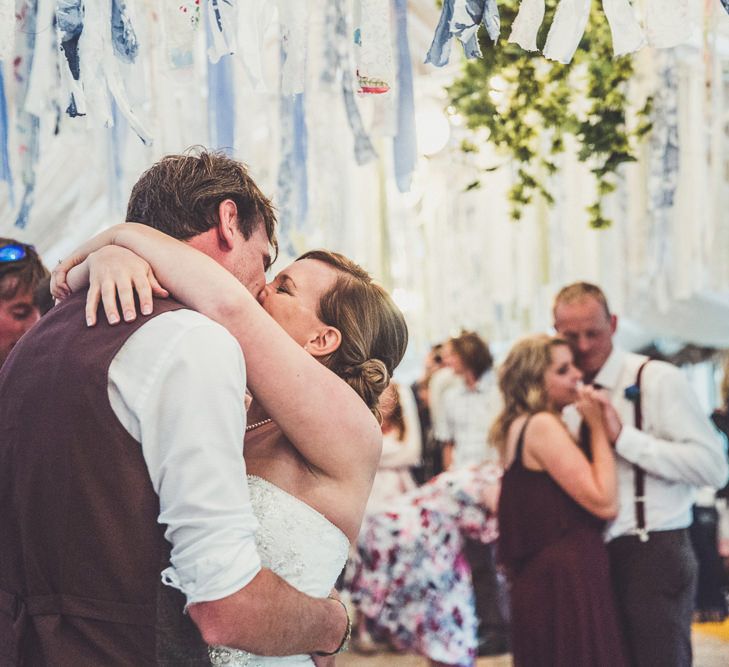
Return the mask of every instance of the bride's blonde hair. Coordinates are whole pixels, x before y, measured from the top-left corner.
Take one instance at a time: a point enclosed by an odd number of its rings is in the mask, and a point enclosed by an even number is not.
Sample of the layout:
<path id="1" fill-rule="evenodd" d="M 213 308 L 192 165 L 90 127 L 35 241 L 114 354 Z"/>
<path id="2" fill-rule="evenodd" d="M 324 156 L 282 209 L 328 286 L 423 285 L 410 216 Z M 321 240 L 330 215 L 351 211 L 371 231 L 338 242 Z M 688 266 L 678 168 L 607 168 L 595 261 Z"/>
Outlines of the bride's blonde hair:
<path id="1" fill-rule="evenodd" d="M 568 345 L 565 339 L 544 334 L 536 334 L 520 340 L 513 346 L 498 371 L 498 383 L 503 399 L 503 409 L 497 417 L 490 431 L 490 439 L 498 448 L 503 459 L 505 452 L 506 438 L 511 425 L 516 418 L 524 414 L 532 414 L 551 409 L 543 377 L 552 362 L 552 352 L 555 347 Z"/>

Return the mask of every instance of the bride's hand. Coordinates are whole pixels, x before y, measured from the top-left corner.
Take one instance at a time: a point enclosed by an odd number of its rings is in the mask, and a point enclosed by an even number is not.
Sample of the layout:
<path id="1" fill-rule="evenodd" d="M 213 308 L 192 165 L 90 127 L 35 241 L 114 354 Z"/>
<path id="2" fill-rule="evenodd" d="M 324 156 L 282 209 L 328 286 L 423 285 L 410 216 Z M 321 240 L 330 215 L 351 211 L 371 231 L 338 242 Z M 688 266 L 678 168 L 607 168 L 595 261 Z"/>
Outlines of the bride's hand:
<path id="1" fill-rule="evenodd" d="M 55 299 L 61 300 L 71 295 L 72 291 L 67 279 L 69 271 L 80 264 L 93 252 L 105 246 L 114 244 L 117 234 L 126 222 L 120 225 L 116 225 L 105 230 L 85 242 L 64 259 L 60 260 L 51 273 L 50 290 Z"/>
<path id="2" fill-rule="evenodd" d="M 96 317 L 99 301 L 103 303 L 105 315 L 110 324 L 117 324 L 120 320 L 117 298 L 125 321 L 133 321 L 137 314 L 134 293 L 138 294 L 141 313 L 148 316 L 153 310 L 153 297 L 166 298 L 170 294 L 158 282 L 148 262 L 124 247 L 106 246 L 90 253 L 86 258 L 89 272 L 89 286 L 85 312 L 88 326 L 93 326 L 96 322 Z"/>

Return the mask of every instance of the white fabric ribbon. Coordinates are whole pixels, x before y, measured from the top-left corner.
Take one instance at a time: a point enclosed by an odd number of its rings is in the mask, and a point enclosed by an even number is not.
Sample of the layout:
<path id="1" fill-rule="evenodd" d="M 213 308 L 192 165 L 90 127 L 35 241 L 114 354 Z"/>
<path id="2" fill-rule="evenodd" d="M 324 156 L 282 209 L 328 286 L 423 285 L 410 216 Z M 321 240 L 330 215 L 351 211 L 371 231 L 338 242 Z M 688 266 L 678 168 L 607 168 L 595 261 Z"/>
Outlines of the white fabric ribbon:
<path id="1" fill-rule="evenodd" d="M 194 59 L 195 42 L 197 38 L 197 30 L 199 23 L 199 12 L 183 12 L 177 3 L 161 2 L 155 10 L 159 12 L 163 31 L 167 57 L 170 67 L 174 69 L 192 67 Z"/>
<path id="2" fill-rule="evenodd" d="M 15 17 L 15 0 L 0 0 L 0 62 L 9 60 L 13 54 L 16 24 Z"/>
<path id="3" fill-rule="evenodd" d="M 545 10 L 545 4 L 544 0 L 522 0 L 519 11 L 513 22 L 510 36 L 508 40 L 511 43 L 515 43 L 525 50 L 532 51 L 538 51 L 537 40 L 537 36 L 544 18 Z"/>
<path id="4" fill-rule="evenodd" d="M 258 91 L 264 91 L 268 89 L 265 79 L 263 63 L 264 43 L 265 34 L 273 18 L 269 0 L 249 0 L 242 4 L 239 10 L 238 27 L 238 49 L 237 54 L 243 65 L 251 90 Z"/>
<path id="5" fill-rule="evenodd" d="M 393 62 L 390 11 L 390 0 L 359 0 L 359 8 L 354 15 L 360 20 L 355 25 L 355 30 L 359 27 L 359 44 L 355 45 L 356 65 L 360 80 L 365 78 L 384 82 L 388 87 L 393 85 L 394 77 L 394 67 Z"/>
<path id="6" fill-rule="evenodd" d="M 30 76 L 23 110 L 40 118 L 51 112 L 59 90 L 57 70 L 58 56 L 56 34 L 52 29 L 56 4 L 54 0 L 38 0 L 37 7 L 37 28 Z"/>
<path id="7" fill-rule="evenodd" d="M 544 57 L 565 64 L 570 63 L 584 34 L 590 11 L 591 0 L 561 0 L 557 8 L 554 19 L 549 31 L 544 51 Z"/>
<path id="8" fill-rule="evenodd" d="M 281 93 L 286 95 L 304 92 L 306 75 L 309 4 L 308 0 L 278 0 L 282 47 L 284 55 L 281 73 Z"/>
<path id="9" fill-rule="evenodd" d="M 147 146 L 152 143 L 151 133 L 134 111 L 128 99 L 110 39 L 106 38 L 111 24 L 111 3 L 85 3 L 84 29 L 79 40 L 79 52 L 81 81 L 85 95 L 87 120 L 90 127 L 112 127 L 114 123 L 111 105 L 111 94 L 132 129 Z"/>
<path id="10" fill-rule="evenodd" d="M 649 44 L 656 48 L 671 48 L 686 43 L 689 39 L 694 26 L 689 10 L 689 0 L 645 0 L 645 24 Z"/>
<path id="11" fill-rule="evenodd" d="M 220 0 L 209 0 L 207 4 L 208 10 L 208 22 L 210 33 L 212 37 L 212 43 L 208 51 L 208 57 L 212 63 L 216 63 L 224 56 L 234 54 L 237 50 L 237 45 L 238 11 L 236 3 L 231 3 Z"/>
<path id="12" fill-rule="evenodd" d="M 629 0 L 603 0 L 603 8 L 611 30 L 614 56 L 616 57 L 637 51 L 646 44 L 646 37 L 639 23 Z"/>

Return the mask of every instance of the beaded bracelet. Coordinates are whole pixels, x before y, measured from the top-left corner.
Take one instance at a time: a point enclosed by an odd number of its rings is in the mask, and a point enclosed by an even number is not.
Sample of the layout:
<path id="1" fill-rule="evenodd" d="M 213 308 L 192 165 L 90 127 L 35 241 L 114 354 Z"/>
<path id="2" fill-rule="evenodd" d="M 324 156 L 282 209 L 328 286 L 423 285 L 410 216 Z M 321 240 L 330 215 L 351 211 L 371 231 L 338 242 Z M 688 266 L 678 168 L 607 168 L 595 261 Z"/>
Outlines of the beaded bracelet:
<path id="1" fill-rule="evenodd" d="M 329 594 L 328 598 L 336 601 L 340 603 L 344 609 L 347 618 L 347 622 L 345 632 L 339 646 L 332 652 L 320 652 L 322 651 L 315 652 L 315 655 L 323 657 L 336 655 L 346 650 L 348 642 L 350 638 L 352 629 L 352 625 L 346 605 L 341 600 Z"/>

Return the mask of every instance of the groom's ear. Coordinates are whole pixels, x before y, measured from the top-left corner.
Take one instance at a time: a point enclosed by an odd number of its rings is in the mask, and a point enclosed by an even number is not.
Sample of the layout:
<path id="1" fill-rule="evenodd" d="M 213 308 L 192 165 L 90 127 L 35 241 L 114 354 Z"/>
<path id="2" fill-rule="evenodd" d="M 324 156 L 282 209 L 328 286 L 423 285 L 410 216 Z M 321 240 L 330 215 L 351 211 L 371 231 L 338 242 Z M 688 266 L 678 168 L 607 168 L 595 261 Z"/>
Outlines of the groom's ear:
<path id="1" fill-rule="evenodd" d="M 237 205 L 232 199 L 225 199 L 218 205 L 218 224 L 217 228 L 219 241 L 226 249 L 232 249 L 235 241 L 235 235 L 239 230 Z"/>
<path id="2" fill-rule="evenodd" d="M 307 351 L 315 357 L 326 357 L 333 353 L 340 347 L 342 338 L 341 333 L 337 328 L 328 325 L 324 325 L 304 346 Z"/>

